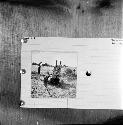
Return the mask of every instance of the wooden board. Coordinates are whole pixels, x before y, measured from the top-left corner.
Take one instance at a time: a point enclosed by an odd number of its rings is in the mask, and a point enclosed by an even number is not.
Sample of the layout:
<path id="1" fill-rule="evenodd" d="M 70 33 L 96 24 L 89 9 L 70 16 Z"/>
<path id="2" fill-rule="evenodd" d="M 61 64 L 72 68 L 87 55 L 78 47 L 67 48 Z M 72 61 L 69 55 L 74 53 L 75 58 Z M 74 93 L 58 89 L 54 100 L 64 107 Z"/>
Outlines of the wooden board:
<path id="1" fill-rule="evenodd" d="M 2 125 L 15 125 L 19 124 L 26 125 L 34 125 L 37 121 L 42 124 L 70 123 L 95 123 L 102 122 L 108 119 L 122 114 L 122 111 L 110 110 L 87 110 L 59 109 L 21 109 L 19 108 L 21 80 L 20 77 L 20 54 L 21 50 L 20 45 L 21 47 L 20 40 L 24 37 L 35 36 L 46 37 L 44 36 L 76 37 L 93 38 L 105 37 L 122 38 L 122 5 L 121 1 L 117 3 L 115 9 L 105 10 L 103 11 L 103 15 L 97 16 L 99 15 L 91 14 L 88 10 L 83 14 L 81 13 L 83 8 L 76 10 L 79 2 L 75 1 L 75 5 L 72 9 L 71 14 L 67 13 L 63 11 L 62 12 L 57 9 L 55 11 L 51 9 L 44 9 L 40 7 L 38 8 L 31 6 L 25 7 L 22 5 L 11 5 L 8 3 L 0 3 L 0 121 Z M 81 5 L 86 5 L 85 3 Z M 85 8 L 89 6 L 84 6 Z"/>

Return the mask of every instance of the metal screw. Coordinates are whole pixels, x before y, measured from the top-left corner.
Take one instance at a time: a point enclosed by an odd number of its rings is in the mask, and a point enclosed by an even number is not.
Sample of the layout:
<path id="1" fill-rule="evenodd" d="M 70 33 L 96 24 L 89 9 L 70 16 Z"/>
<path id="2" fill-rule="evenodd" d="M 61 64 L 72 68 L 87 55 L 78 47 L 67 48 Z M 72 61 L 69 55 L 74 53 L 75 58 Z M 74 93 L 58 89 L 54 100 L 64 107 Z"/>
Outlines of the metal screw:
<path id="1" fill-rule="evenodd" d="M 27 42 L 29 38 L 24 38 L 22 39 L 21 40 L 22 43 L 27 43 Z"/>
<path id="2" fill-rule="evenodd" d="M 25 102 L 21 100 L 20 102 L 20 106 L 26 105 L 25 104 Z"/>
<path id="3" fill-rule="evenodd" d="M 26 72 L 26 70 L 25 69 L 21 69 L 20 72 L 21 74 L 25 74 Z"/>

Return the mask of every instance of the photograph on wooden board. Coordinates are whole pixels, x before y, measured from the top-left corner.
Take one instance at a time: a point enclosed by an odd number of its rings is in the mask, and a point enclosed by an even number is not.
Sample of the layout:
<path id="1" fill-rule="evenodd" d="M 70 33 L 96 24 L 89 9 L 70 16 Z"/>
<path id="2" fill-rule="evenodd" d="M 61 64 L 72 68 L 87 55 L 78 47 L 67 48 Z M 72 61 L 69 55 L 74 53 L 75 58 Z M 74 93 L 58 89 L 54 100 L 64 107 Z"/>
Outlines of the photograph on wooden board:
<path id="1" fill-rule="evenodd" d="M 77 53 L 71 52 L 42 52 L 38 51 L 40 52 L 32 52 L 32 59 L 31 78 L 31 97 L 34 98 L 76 98 L 76 94 L 77 78 Z"/>

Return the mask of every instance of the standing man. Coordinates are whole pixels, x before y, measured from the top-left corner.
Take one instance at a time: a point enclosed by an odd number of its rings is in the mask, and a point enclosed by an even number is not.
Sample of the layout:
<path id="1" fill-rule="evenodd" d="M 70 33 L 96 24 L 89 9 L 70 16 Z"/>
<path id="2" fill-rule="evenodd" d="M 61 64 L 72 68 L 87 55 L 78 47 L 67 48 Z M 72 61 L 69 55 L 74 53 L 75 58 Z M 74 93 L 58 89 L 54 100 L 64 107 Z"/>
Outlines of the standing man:
<path id="1" fill-rule="evenodd" d="M 41 69 L 41 65 L 42 63 L 41 61 L 38 65 L 38 74 L 40 74 Z"/>

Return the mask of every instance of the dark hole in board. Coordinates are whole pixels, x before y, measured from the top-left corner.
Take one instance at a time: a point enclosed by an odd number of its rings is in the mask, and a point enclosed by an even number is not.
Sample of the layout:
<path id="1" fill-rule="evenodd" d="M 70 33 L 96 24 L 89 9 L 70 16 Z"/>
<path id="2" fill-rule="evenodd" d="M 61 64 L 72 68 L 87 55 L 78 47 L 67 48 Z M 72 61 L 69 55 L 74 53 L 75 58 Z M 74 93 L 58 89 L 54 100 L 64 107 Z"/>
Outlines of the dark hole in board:
<path id="1" fill-rule="evenodd" d="M 91 72 L 87 71 L 86 74 L 86 76 L 91 76 Z"/>

